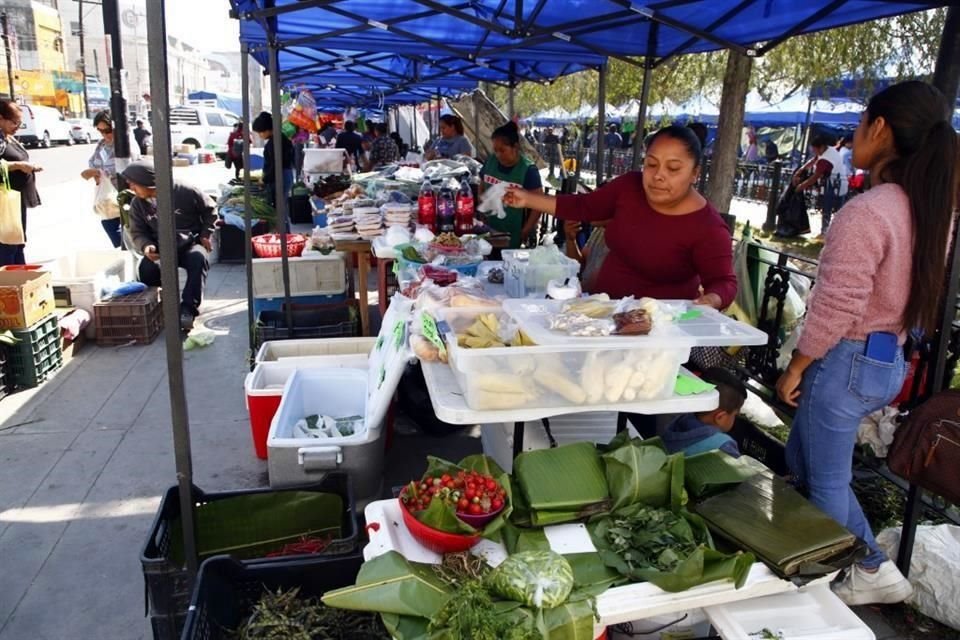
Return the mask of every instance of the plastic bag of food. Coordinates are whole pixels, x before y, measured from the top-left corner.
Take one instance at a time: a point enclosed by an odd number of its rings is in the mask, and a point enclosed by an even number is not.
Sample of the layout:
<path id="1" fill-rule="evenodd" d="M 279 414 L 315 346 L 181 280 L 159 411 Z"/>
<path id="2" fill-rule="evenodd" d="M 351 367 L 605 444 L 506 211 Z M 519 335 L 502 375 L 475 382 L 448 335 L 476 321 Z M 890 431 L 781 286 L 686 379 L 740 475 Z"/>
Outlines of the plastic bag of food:
<path id="1" fill-rule="evenodd" d="M 487 576 L 487 586 L 498 596 L 537 608 L 553 608 L 565 603 L 574 586 L 574 578 L 571 566 L 564 557 L 552 551 L 524 551 L 509 556 Z"/>

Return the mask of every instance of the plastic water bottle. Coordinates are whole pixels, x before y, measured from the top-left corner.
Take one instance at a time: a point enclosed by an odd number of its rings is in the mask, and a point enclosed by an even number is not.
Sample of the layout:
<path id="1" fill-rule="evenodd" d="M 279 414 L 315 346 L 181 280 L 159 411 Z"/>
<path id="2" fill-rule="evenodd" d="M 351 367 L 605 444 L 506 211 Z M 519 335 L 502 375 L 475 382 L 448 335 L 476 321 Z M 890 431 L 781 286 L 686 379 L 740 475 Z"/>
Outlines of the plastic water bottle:
<path id="1" fill-rule="evenodd" d="M 437 203 L 435 193 L 429 180 L 425 180 L 419 193 L 418 200 L 418 224 L 427 228 L 436 234 L 437 232 Z"/>
<path id="2" fill-rule="evenodd" d="M 447 187 L 443 187 L 440 191 L 437 201 L 437 233 L 455 232 L 456 226 L 456 209 L 455 196 L 453 190 Z"/>
<path id="3" fill-rule="evenodd" d="M 465 177 L 461 182 L 459 190 L 457 194 L 455 212 L 455 231 L 457 236 L 472 233 L 474 228 L 474 202 L 473 193 L 468 181 Z"/>

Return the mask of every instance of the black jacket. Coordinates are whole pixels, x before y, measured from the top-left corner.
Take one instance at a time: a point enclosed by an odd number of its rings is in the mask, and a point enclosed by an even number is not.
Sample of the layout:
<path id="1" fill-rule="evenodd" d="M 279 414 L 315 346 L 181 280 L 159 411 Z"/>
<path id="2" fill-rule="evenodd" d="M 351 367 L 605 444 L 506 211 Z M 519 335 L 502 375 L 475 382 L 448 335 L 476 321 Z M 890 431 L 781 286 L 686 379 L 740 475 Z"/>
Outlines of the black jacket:
<path id="1" fill-rule="evenodd" d="M 273 183 L 275 178 L 274 157 L 274 139 L 271 137 L 266 143 L 264 147 L 263 157 L 264 161 L 263 174 L 263 183 Z M 293 143 L 285 136 L 281 135 L 282 159 L 282 165 L 284 170 L 293 169 Z"/>
<path id="2" fill-rule="evenodd" d="M 172 197 L 178 235 L 178 249 L 197 243 L 200 238 L 209 237 L 215 230 L 215 205 L 211 198 L 197 188 L 174 181 Z M 152 201 L 136 198 L 131 202 L 130 217 L 130 232 L 135 247 L 142 253 L 146 246 L 153 245 L 159 249 L 158 215 L 156 206 Z"/>

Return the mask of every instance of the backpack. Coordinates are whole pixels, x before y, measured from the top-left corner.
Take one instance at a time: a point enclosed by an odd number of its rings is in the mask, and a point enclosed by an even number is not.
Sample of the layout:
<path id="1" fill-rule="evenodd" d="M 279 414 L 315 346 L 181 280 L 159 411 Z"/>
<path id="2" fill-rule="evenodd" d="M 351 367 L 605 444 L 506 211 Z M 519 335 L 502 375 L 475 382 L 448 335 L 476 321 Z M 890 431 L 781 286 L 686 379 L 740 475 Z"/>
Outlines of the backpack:
<path id="1" fill-rule="evenodd" d="M 888 467 L 900 477 L 953 503 L 960 503 L 960 390 L 947 390 L 936 394 L 912 411 L 904 422 L 897 430 L 887 458 Z"/>

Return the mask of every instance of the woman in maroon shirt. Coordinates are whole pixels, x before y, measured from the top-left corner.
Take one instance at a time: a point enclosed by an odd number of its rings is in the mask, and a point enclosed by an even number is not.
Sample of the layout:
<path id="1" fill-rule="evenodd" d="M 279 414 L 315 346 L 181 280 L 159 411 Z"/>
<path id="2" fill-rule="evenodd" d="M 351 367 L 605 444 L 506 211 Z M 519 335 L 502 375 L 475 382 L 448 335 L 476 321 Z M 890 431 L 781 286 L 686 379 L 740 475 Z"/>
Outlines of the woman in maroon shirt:
<path id="1" fill-rule="evenodd" d="M 595 289 L 616 298 L 632 295 L 666 299 L 689 299 L 719 309 L 728 307 L 736 296 L 737 282 L 733 268 L 732 245 L 729 229 L 714 208 L 694 187 L 698 179 L 702 153 L 700 144 L 694 133 L 685 127 L 669 126 L 653 134 L 645 157 L 643 171 L 627 173 L 590 194 L 549 196 L 518 189 L 509 190 L 503 200 L 507 206 L 545 211 L 563 220 L 587 222 L 608 221 L 605 236 L 609 251 L 597 277 Z"/>

